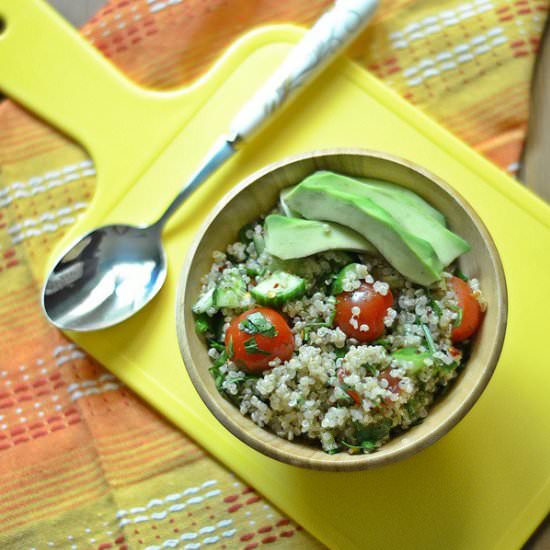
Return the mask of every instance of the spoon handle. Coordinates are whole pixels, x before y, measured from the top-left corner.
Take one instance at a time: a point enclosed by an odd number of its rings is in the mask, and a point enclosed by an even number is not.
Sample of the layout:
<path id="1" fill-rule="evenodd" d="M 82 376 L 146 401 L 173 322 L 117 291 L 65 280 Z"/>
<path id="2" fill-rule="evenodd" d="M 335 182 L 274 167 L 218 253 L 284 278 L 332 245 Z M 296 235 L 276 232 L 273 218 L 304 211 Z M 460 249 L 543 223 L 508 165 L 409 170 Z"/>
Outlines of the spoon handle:
<path id="1" fill-rule="evenodd" d="M 355 38 L 367 23 L 378 5 L 378 0 L 337 0 L 333 8 L 324 14 L 305 35 L 303 39 L 293 48 L 285 60 L 271 77 L 239 111 L 230 125 L 228 134 L 217 142 L 208 154 L 202 164 L 157 222 L 152 225 L 160 231 L 168 219 L 192 192 L 235 153 L 239 144 L 250 137 L 296 96 L 298 91 L 302 89 Z"/>
<path id="2" fill-rule="evenodd" d="M 251 136 L 284 105 L 287 105 L 297 92 L 314 79 L 362 30 L 376 9 L 379 0 L 338 0 L 333 7 L 323 15 L 305 35 L 270 78 L 240 110 L 230 125 L 230 135 L 236 143 Z"/>

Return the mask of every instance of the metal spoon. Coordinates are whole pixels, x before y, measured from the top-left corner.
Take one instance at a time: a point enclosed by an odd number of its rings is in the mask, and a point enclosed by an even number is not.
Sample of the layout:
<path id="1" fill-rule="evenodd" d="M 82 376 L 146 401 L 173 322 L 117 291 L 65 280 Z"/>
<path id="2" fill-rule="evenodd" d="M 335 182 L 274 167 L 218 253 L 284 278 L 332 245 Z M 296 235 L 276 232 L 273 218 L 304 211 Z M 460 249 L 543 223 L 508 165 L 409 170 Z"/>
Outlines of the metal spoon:
<path id="1" fill-rule="evenodd" d="M 247 102 L 233 120 L 228 134 L 216 143 L 199 168 L 156 223 L 146 227 L 117 224 L 100 227 L 85 235 L 61 256 L 47 277 L 42 294 L 43 310 L 50 321 L 61 329 L 77 331 L 91 331 L 112 326 L 125 320 L 141 309 L 158 293 L 166 278 L 167 261 L 161 240 L 162 229 L 169 218 L 190 194 L 237 151 L 243 140 L 248 139 L 302 88 L 308 83 L 361 31 L 377 7 L 377 0 L 339 0 L 331 10 L 324 14 L 306 34 L 264 86 Z"/>

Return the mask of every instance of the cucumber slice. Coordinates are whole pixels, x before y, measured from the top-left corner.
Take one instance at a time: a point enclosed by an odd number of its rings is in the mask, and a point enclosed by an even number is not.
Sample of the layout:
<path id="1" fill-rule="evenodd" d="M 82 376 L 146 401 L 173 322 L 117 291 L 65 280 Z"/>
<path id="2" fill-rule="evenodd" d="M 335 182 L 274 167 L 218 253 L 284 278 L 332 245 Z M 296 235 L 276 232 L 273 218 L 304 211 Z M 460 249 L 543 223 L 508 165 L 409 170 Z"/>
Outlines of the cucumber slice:
<path id="1" fill-rule="evenodd" d="M 193 313 L 198 314 L 206 313 L 208 309 L 214 307 L 214 294 L 215 290 L 213 287 L 201 296 L 199 298 L 192 307 Z"/>
<path id="2" fill-rule="evenodd" d="M 406 347 L 392 353 L 392 358 L 401 363 L 404 363 L 407 369 L 407 374 L 411 375 L 415 375 L 421 372 L 426 366 L 425 360 L 433 358 L 430 352 L 417 353 L 419 352 L 413 347 Z"/>
<path id="3" fill-rule="evenodd" d="M 221 308 L 241 309 L 248 307 L 251 303 L 250 295 L 247 291 L 246 283 L 237 269 L 233 269 L 226 271 L 218 283 L 214 293 L 213 299 L 216 307 Z"/>
<path id="4" fill-rule="evenodd" d="M 344 283 L 346 279 L 354 276 L 358 278 L 358 268 L 362 265 L 358 263 L 351 263 L 343 268 L 337 275 L 334 280 L 331 287 L 331 294 L 335 296 L 343 292 L 344 292 Z"/>
<path id="5" fill-rule="evenodd" d="M 257 303 L 262 305 L 279 306 L 293 299 L 301 297 L 304 293 L 306 289 L 305 280 L 295 275 L 282 271 L 277 271 L 260 283 L 255 287 L 251 289 L 251 293 Z"/>

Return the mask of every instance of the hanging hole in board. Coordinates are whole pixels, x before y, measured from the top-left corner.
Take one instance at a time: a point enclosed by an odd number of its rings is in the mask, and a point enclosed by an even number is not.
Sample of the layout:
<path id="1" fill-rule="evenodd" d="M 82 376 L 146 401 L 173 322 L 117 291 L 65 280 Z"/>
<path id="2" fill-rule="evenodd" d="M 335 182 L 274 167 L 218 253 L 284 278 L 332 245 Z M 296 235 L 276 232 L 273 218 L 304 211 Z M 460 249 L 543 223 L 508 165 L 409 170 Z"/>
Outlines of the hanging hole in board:
<path id="1" fill-rule="evenodd" d="M 4 19 L 1 15 L 0 18 L 0 36 L 4 33 L 6 28 L 6 24 Z"/>

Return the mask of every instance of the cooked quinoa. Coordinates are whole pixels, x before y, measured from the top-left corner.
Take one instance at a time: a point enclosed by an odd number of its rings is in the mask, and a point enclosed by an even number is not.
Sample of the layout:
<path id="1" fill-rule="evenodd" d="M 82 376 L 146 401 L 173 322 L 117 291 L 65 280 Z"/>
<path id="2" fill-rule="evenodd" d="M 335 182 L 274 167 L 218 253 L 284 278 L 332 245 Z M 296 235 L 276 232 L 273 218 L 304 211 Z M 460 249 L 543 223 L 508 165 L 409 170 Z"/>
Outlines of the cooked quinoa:
<path id="1" fill-rule="evenodd" d="M 283 265 L 284 269 L 306 280 L 306 292 L 302 297 L 288 301 L 279 309 L 285 316 L 294 338 L 295 350 L 289 361 L 273 360 L 269 369 L 255 375 L 238 367 L 223 351 L 224 335 L 231 322 L 243 309 L 206 310 L 206 315 L 219 317 L 219 332 L 205 334 L 210 346 L 208 353 L 214 363 L 211 370 L 221 393 L 257 424 L 288 440 L 308 440 L 330 453 L 346 450 L 351 453 L 374 451 L 394 435 L 420 422 L 426 417 L 433 402 L 450 384 L 462 367 L 468 352 L 468 343 L 452 344 L 451 331 L 458 321 L 460 312 L 453 288 L 447 283 L 454 268 L 448 268 L 440 281 L 426 288 L 408 281 L 382 258 L 336 251 L 322 253 L 300 260 L 283 262 L 263 251 L 259 254 L 256 242 L 264 236 L 262 220 L 244 230 L 244 242 L 231 243 L 224 252 L 214 252 L 211 271 L 203 278 L 202 297 L 212 290 L 222 278 L 235 273 L 244 281 L 248 292 Z M 395 301 L 384 317 L 385 334 L 373 342 L 362 344 L 334 325 L 336 297 L 329 292 L 334 275 L 352 261 L 360 266 L 345 276 L 342 282 L 344 292 L 352 292 L 365 282 L 371 284 L 375 292 L 384 296 L 391 290 Z M 421 369 L 412 369 L 413 365 L 391 354 L 404 348 L 415 348 L 418 353 L 430 352 Z M 484 310 L 485 305 L 478 281 L 472 278 L 467 282 Z M 370 326 L 357 324 L 357 330 L 369 332 Z M 250 297 L 247 307 L 254 307 L 254 298 Z"/>

